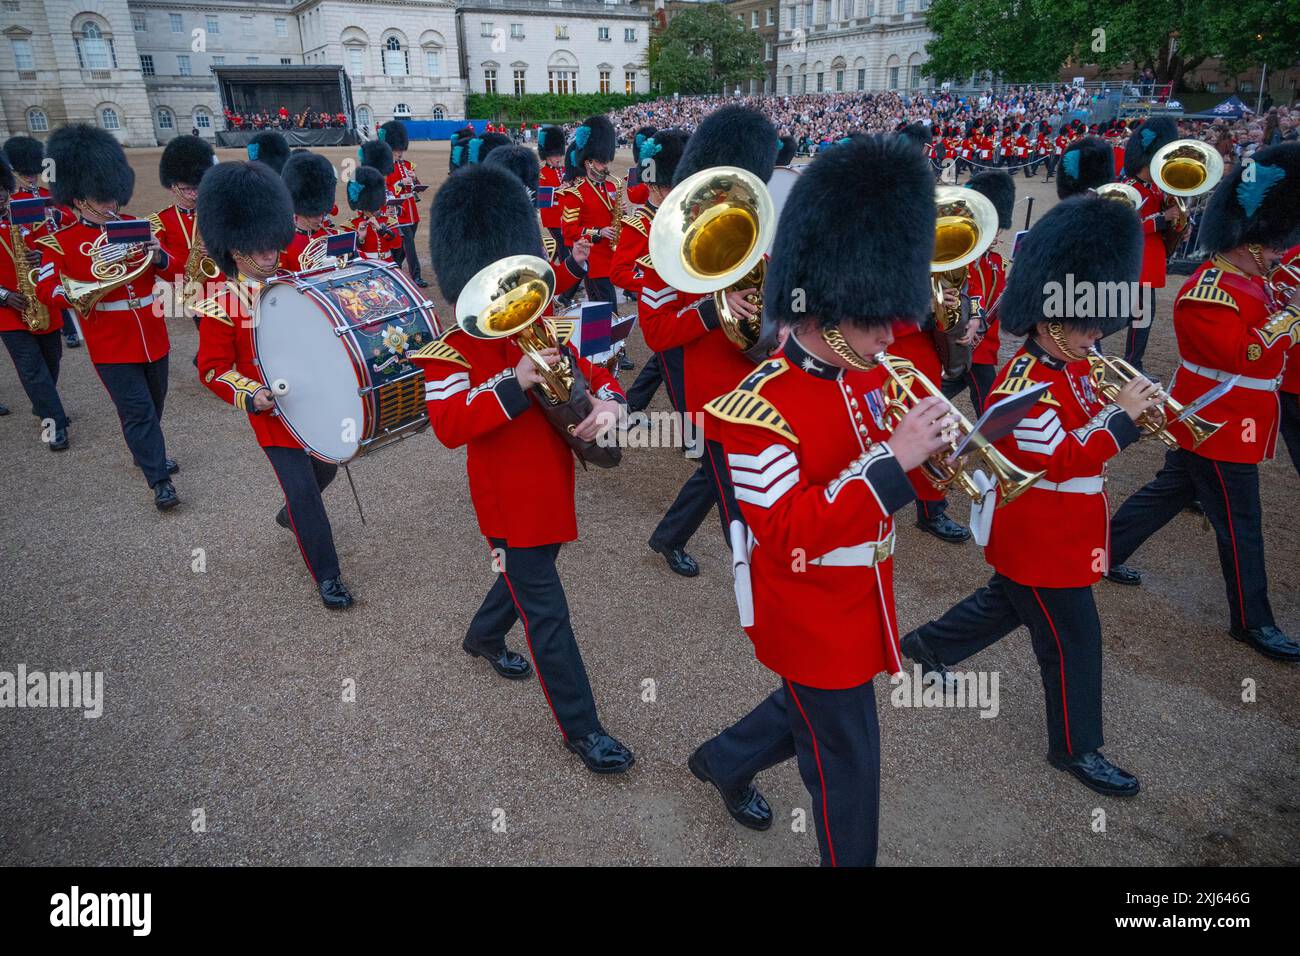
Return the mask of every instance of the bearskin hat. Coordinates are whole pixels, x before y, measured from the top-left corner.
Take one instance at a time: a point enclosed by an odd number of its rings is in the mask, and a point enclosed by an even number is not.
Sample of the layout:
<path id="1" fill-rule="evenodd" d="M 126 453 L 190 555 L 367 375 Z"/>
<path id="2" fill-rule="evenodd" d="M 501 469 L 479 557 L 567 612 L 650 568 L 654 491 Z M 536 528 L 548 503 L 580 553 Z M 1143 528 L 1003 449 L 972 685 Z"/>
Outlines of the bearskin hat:
<path id="1" fill-rule="evenodd" d="M 778 149 L 778 138 L 775 128 L 767 118 L 755 110 L 735 105 L 722 107 L 707 115 L 691 136 L 675 173 L 674 182 L 679 183 L 703 169 L 720 166 L 733 166 L 747 170 L 766 182 L 770 180 Z"/>
<path id="2" fill-rule="evenodd" d="M 497 132 L 486 132 L 481 136 L 470 139 L 466 145 L 465 161 L 472 164 L 479 164 L 485 161 L 493 150 L 512 144 L 508 135 Z"/>
<path id="3" fill-rule="evenodd" d="M 1063 151 L 1057 173 L 1057 196 L 1061 199 L 1087 191 L 1114 180 L 1114 151 L 1110 144 L 1099 137 L 1087 136 L 1074 141 Z"/>
<path id="4" fill-rule="evenodd" d="M 292 155 L 285 165 L 282 175 L 293 201 L 294 214 L 308 217 L 321 216 L 329 213 L 334 204 L 336 177 L 334 169 L 327 157 L 314 153 L 307 152 Z"/>
<path id="5" fill-rule="evenodd" d="M 643 126 L 636 131 L 629 145 L 631 146 L 634 158 L 639 158 L 641 147 L 644 141 L 655 134 L 656 128 L 652 126 Z"/>
<path id="6" fill-rule="evenodd" d="M 384 140 L 371 140 L 362 143 L 358 150 L 358 157 L 362 165 L 372 167 L 385 176 L 392 174 L 394 167 L 394 159 L 392 150 Z"/>
<path id="7" fill-rule="evenodd" d="M 0 152 L 0 189 L 10 194 L 15 190 L 16 184 L 15 178 L 12 169 L 8 160 L 2 152 Z"/>
<path id="8" fill-rule="evenodd" d="M 234 251 L 253 253 L 284 249 L 292 241 L 294 233 L 292 200 L 283 179 L 266 163 L 242 162 L 223 162 L 212 168 L 202 179 L 198 192 L 197 209 L 199 229 L 207 252 L 226 275 L 233 278 L 238 272 L 233 256 Z"/>
<path id="9" fill-rule="evenodd" d="M 1117 315 L 1105 314 L 1107 303 L 1115 298 L 1100 291 L 1118 282 L 1132 289 L 1140 277 L 1144 241 L 1137 215 L 1128 205 L 1091 195 L 1080 195 L 1060 202 L 1035 224 L 1021 242 L 998 310 L 1003 328 L 1012 335 L 1028 336 L 1038 322 L 1056 321 L 1075 328 L 1111 334 L 1129 322 L 1129 310 L 1121 297 Z M 1074 316 L 1074 303 L 1064 298 L 1070 288 L 1094 290 L 1092 315 Z"/>
<path id="10" fill-rule="evenodd" d="M 922 148 L 931 142 L 930 129 L 921 123 L 904 124 L 898 134 Z"/>
<path id="11" fill-rule="evenodd" d="M 780 136 L 780 147 L 774 165 L 777 166 L 789 166 L 795 158 L 797 151 L 797 144 L 793 136 L 786 135 Z"/>
<path id="12" fill-rule="evenodd" d="M 1015 181 L 1009 173 L 1003 170 L 988 170 L 972 176 L 966 187 L 982 194 L 992 202 L 997 212 L 999 230 L 1011 228 L 1012 218 L 1015 201 Z"/>
<path id="13" fill-rule="evenodd" d="M 546 126 L 539 129 L 537 150 L 540 158 L 544 160 L 550 157 L 564 154 L 566 142 L 563 130 L 555 126 Z"/>
<path id="14" fill-rule="evenodd" d="M 8 160 L 13 171 L 25 176 L 39 175 L 42 170 L 42 162 L 45 153 L 44 146 L 41 141 L 29 136 L 17 135 L 10 138 L 4 143 L 3 151 Z"/>
<path id="15" fill-rule="evenodd" d="M 531 195 L 535 195 L 539 187 L 540 164 L 537 154 L 532 150 L 520 145 L 507 145 L 492 150 L 484 163 L 487 165 L 504 167 L 517 176 Z"/>
<path id="16" fill-rule="evenodd" d="M 281 173 L 291 154 L 289 144 L 282 134 L 274 130 L 265 130 L 254 135 L 246 147 L 249 160 L 262 162 L 271 167 L 277 174 Z"/>
<path id="17" fill-rule="evenodd" d="M 398 120 L 392 120 L 381 125 L 377 132 L 377 137 L 382 140 L 394 151 L 406 151 L 409 147 L 409 133 L 404 123 Z"/>
<path id="18" fill-rule="evenodd" d="M 380 211 L 385 205 L 387 195 L 385 175 L 377 168 L 365 164 L 356 169 L 352 180 L 347 183 L 347 198 L 349 206 L 352 210 L 373 213 Z"/>
<path id="19" fill-rule="evenodd" d="M 574 179 L 585 175 L 584 164 L 587 159 L 608 163 L 613 160 L 616 146 L 616 137 L 613 125 L 606 116 L 590 116 L 575 131 L 566 156 L 567 178 Z"/>
<path id="20" fill-rule="evenodd" d="M 673 183 L 675 174 L 690 136 L 687 131 L 680 129 L 667 129 L 658 131 L 643 143 L 637 158 L 645 184 L 669 188 Z"/>
<path id="21" fill-rule="evenodd" d="M 765 334 L 772 335 L 776 328 L 795 326 L 814 316 L 824 329 L 844 324 L 869 328 L 887 327 L 894 319 L 918 320 L 932 309 L 930 270 L 936 223 L 933 169 L 917 148 L 901 136 L 856 136 L 819 155 L 795 183 L 781 215 L 763 293 Z M 888 268 L 862 268 L 861 263 L 888 262 Z"/>
<path id="22" fill-rule="evenodd" d="M 434 198 L 430 211 L 429 246 L 431 261 L 442 294 L 448 302 L 454 303 L 467 282 L 482 268 L 506 256 L 529 255 L 545 258 L 535 209 L 531 200 L 515 175 L 500 165 L 479 165 L 468 166 L 446 180 Z"/>
<path id="23" fill-rule="evenodd" d="M 216 162 L 214 149 L 208 142 L 199 137 L 190 135 L 178 135 L 169 140 L 164 149 L 159 163 L 159 178 L 162 186 L 169 189 L 176 184 L 198 186 L 203 176 Z"/>
<path id="24" fill-rule="evenodd" d="M 1285 143 L 1255 152 L 1253 163 L 1240 165 L 1215 188 L 1204 214 L 1199 238 L 1201 246 L 1211 253 L 1222 253 L 1248 243 L 1275 248 L 1288 248 L 1300 242 L 1300 143 Z M 1247 169 L 1253 171 L 1248 182 L 1245 173 Z"/>
<path id="25" fill-rule="evenodd" d="M 1158 116 L 1149 118 L 1134 130 L 1127 143 L 1124 156 L 1124 172 L 1126 176 L 1136 177 L 1143 168 L 1149 165 L 1155 153 L 1162 147 L 1178 138 L 1177 126 L 1174 120 L 1168 117 Z"/>
<path id="26" fill-rule="evenodd" d="M 132 198 L 135 177 L 120 143 L 108 131 L 83 124 L 74 124 L 57 129 L 49 138 L 46 154 L 54 163 L 54 175 L 50 183 L 53 200 L 59 204 L 70 206 L 74 200 L 114 201 L 123 206 Z"/>

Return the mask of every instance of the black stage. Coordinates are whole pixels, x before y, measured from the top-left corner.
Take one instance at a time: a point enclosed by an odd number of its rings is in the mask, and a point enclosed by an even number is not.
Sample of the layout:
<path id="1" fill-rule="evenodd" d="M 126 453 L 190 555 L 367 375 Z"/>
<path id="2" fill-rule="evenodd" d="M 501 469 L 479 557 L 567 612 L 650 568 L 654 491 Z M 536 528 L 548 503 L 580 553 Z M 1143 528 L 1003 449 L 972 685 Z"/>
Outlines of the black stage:
<path id="1" fill-rule="evenodd" d="M 214 66 L 223 109 L 247 115 L 261 112 L 275 117 L 283 106 L 292 117 L 307 109 L 314 113 L 345 114 L 349 128 L 293 128 L 282 131 L 293 146 L 347 145 L 360 142 L 353 129 L 355 125 L 351 86 L 345 70 L 339 65 L 302 65 L 250 66 Z M 227 130 L 217 133 L 218 144 L 224 146 L 243 146 L 255 132 L 246 128 L 240 131 Z"/>
<path id="2" fill-rule="evenodd" d="M 285 137 L 291 147 L 310 147 L 353 145 L 360 144 L 361 138 L 355 129 L 333 128 L 311 129 L 281 129 L 273 127 Z M 243 148 L 260 130 L 252 129 L 224 130 L 216 132 L 216 145 L 225 148 Z"/>

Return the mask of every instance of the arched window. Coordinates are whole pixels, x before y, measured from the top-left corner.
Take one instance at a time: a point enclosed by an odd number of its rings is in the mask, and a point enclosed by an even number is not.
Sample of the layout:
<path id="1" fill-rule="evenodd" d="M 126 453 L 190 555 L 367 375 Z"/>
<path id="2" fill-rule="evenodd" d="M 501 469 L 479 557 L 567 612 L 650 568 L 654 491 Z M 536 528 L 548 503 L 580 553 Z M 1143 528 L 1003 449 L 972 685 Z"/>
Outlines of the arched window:
<path id="1" fill-rule="evenodd" d="M 407 103 L 397 103 L 393 111 L 394 117 L 407 117 L 411 116 L 411 111 Z"/>
<path id="2" fill-rule="evenodd" d="M 432 112 L 432 118 L 435 120 L 441 120 L 445 119 L 445 110 L 443 106 L 439 105 L 434 105 Z"/>
<path id="3" fill-rule="evenodd" d="M 74 36 L 80 68 L 84 70 L 99 71 L 106 71 L 117 68 L 117 63 L 112 39 L 95 20 L 85 19 L 74 30 Z"/>
<path id="4" fill-rule="evenodd" d="M 172 112 L 168 109 L 164 108 L 159 108 L 157 112 L 157 123 L 159 130 L 174 130 L 174 120 Z"/>
<path id="5" fill-rule="evenodd" d="M 194 126 L 201 131 L 211 128 L 211 115 L 205 108 L 199 107 L 194 110 L 193 116 L 194 122 Z"/>
<path id="6" fill-rule="evenodd" d="M 113 107 L 103 107 L 100 111 L 100 118 L 102 127 L 106 130 L 115 131 L 120 129 L 120 121 L 118 111 Z"/>
<path id="7" fill-rule="evenodd" d="M 356 108 L 356 119 L 358 126 L 364 127 L 368 127 L 372 125 L 372 113 L 369 107 L 363 105 Z"/>
<path id="8" fill-rule="evenodd" d="M 49 130 L 48 117 L 44 110 L 37 108 L 32 108 L 27 113 L 27 121 L 28 129 L 33 132 L 45 132 Z"/>
<path id="9" fill-rule="evenodd" d="M 401 39 L 396 35 L 389 35 L 384 42 L 383 58 L 384 64 L 384 74 L 392 76 L 403 76 L 408 75 L 409 71 L 408 55 L 402 44 Z"/>

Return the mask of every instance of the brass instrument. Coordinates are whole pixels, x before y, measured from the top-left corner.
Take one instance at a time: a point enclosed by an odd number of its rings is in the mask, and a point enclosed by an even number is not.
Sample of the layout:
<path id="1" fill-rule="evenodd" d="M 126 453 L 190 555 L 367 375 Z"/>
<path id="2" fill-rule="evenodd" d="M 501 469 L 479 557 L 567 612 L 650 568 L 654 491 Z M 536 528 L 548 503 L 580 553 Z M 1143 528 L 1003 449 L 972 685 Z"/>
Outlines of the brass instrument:
<path id="1" fill-rule="evenodd" d="M 47 330 L 50 324 L 50 315 L 46 306 L 37 299 L 36 292 L 36 275 L 39 269 L 33 265 L 20 226 L 11 224 L 10 236 L 18 289 L 16 291 L 26 298 L 27 304 L 22 313 L 22 319 L 31 332 L 39 334 Z"/>
<path id="2" fill-rule="evenodd" d="M 1086 356 L 1090 366 L 1090 377 L 1095 388 L 1109 402 L 1114 402 L 1124 385 L 1143 374 L 1122 358 L 1106 356 L 1092 346 Z M 1169 424 L 1183 413 L 1184 406 L 1165 394 L 1160 405 L 1152 406 L 1134 422 L 1144 434 L 1158 436 L 1170 449 L 1178 449 L 1178 442 L 1168 431 Z M 1193 449 L 1214 434 L 1225 423 L 1212 423 L 1194 414 L 1182 421 L 1192 435 Z"/>
<path id="3" fill-rule="evenodd" d="M 754 348 L 761 336 L 761 293 L 765 268 L 764 258 L 774 238 L 776 225 L 775 206 L 766 185 L 750 172 L 736 167 L 713 167 L 690 176 L 671 191 L 652 220 L 648 247 L 657 272 L 670 286 L 687 293 L 713 293 L 721 328 L 729 340 L 744 352 Z M 753 287 L 759 291 L 747 297 L 760 311 L 748 321 L 733 314 L 725 300 L 728 291 Z"/>
<path id="4" fill-rule="evenodd" d="M 957 419 L 956 430 L 962 438 L 974 432 L 974 427 L 937 387 L 908 360 L 884 353 L 873 356 L 874 362 L 884 368 L 895 386 L 895 394 L 888 399 L 884 414 L 891 423 L 890 430 L 897 428 L 903 417 L 922 399 L 932 396 L 941 398 L 948 407 L 948 413 Z M 982 436 L 975 435 L 963 457 L 976 461 L 989 471 L 999 490 L 997 507 L 1016 499 L 1045 475 L 1046 471 L 1028 472 L 1015 465 Z M 975 502 L 983 501 L 984 494 L 968 472 L 968 464 L 962 460 L 950 464 L 948 458 L 959 446 L 959 439 L 953 439 L 945 449 L 935 454 L 920 467 L 924 475 L 939 491 L 955 485 Z"/>
<path id="5" fill-rule="evenodd" d="M 184 287 L 182 293 L 185 305 L 192 308 L 193 303 L 207 297 L 207 284 L 220 278 L 220 270 L 214 261 L 207 255 L 202 236 L 199 231 L 196 216 L 192 237 L 192 241 L 184 270 Z"/>
<path id="6" fill-rule="evenodd" d="M 1141 194 L 1131 184 L 1119 182 L 1114 182 L 1101 185 L 1094 190 L 1098 196 L 1104 199 L 1123 202 L 1127 204 L 1136 212 L 1140 211 L 1143 201 Z"/>
<path id="7" fill-rule="evenodd" d="M 1186 199 L 1209 193 L 1223 177 L 1223 159 L 1219 152 L 1207 143 L 1192 139 L 1177 139 L 1157 150 L 1150 163 L 1150 172 L 1153 183 L 1166 194 L 1173 197 L 1178 210 L 1178 215 L 1166 241 L 1167 253 L 1172 253 L 1188 221 Z"/>
<path id="8" fill-rule="evenodd" d="M 331 233 L 325 233 L 310 240 L 299 256 L 299 272 L 306 272 L 325 267 L 336 268 L 341 265 L 339 257 L 325 255 Z"/>
<path id="9" fill-rule="evenodd" d="M 966 334 L 962 307 L 950 308 L 943 303 L 945 290 L 960 292 L 967 282 L 969 265 L 977 260 L 992 246 L 998 232 L 998 215 L 992 201 L 979 192 L 963 187 L 943 185 L 936 187 L 935 199 L 937 214 L 935 244 L 931 266 L 934 306 L 935 338 L 945 378 L 958 378 L 971 366 L 972 346 L 957 341 Z"/>
<path id="10" fill-rule="evenodd" d="M 69 277 L 63 277 L 62 286 L 69 301 L 77 312 L 84 316 L 92 312 L 105 295 L 142 277 L 152 266 L 153 252 L 142 243 L 120 244 L 108 244 L 106 232 L 102 232 L 93 242 L 82 244 L 80 251 L 91 259 L 92 282 Z M 114 214 L 113 219 L 122 218 Z"/>

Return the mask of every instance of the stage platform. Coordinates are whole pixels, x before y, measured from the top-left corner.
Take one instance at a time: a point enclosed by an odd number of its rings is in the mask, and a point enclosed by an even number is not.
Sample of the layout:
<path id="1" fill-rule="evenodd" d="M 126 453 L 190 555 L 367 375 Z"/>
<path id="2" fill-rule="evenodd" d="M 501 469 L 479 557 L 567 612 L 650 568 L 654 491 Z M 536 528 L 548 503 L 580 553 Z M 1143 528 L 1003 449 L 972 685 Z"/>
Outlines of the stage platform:
<path id="1" fill-rule="evenodd" d="M 278 130 L 286 139 L 291 147 L 301 147 L 342 146 L 355 145 L 361 142 L 360 134 L 354 129 L 332 128 L 322 129 L 296 129 Z M 258 133 L 263 130 L 222 130 L 216 133 L 216 145 L 225 148 L 243 148 Z"/>

